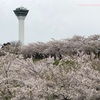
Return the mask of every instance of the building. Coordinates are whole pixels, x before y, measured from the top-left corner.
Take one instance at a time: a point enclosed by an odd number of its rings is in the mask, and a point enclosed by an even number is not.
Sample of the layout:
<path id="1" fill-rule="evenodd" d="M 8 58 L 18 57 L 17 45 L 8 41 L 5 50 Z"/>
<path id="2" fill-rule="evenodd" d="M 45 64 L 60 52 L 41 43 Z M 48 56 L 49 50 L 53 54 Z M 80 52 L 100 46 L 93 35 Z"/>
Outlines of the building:
<path id="1" fill-rule="evenodd" d="M 14 12 L 17 17 L 19 21 L 19 40 L 23 45 L 24 43 L 24 21 L 29 11 L 28 9 L 27 11 L 27 9 L 23 7 L 18 7 L 20 8 L 16 8 L 14 11 Z"/>

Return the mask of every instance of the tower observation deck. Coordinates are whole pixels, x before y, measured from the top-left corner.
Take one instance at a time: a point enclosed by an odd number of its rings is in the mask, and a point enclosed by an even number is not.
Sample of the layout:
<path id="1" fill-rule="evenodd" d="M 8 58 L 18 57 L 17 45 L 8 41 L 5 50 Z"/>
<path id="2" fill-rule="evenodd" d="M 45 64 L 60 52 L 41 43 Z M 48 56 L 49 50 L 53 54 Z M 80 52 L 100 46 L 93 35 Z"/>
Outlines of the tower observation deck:
<path id="1" fill-rule="evenodd" d="M 18 16 L 27 16 L 29 10 L 25 9 L 27 8 L 21 7 L 20 8 L 16 8 L 16 10 L 14 10 L 15 15 Z"/>
<path id="2" fill-rule="evenodd" d="M 27 15 L 29 11 L 28 9 L 27 11 L 27 9 L 23 7 L 18 7 L 20 8 L 15 8 L 17 9 L 13 10 L 19 21 L 19 40 L 23 45 L 24 43 L 24 22 L 25 18 Z"/>

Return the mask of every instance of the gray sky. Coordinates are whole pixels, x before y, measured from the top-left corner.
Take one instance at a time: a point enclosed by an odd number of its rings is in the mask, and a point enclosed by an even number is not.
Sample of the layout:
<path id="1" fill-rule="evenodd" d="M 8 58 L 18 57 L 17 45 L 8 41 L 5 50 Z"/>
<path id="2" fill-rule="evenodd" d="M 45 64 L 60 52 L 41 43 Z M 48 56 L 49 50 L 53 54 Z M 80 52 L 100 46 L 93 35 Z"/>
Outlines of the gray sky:
<path id="1" fill-rule="evenodd" d="M 13 10 L 21 6 L 25 7 L 30 10 L 25 20 L 25 44 L 39 41 L 44 42 L 50 41 L 52 37 L 53 38 L 58 40 L 72 37 L 73 35 L 77 35 L 88 36 L 94 34 L 100 34 L 100 5 L 98 6 L 93 6 L 93 4 L 100 4 L 100 0 L 58 0 L 0 0 L 0 39 L 0 43 L 4 43 L 5 42 L 18 40 L 18 20 L 17 18 L 13 12 Z M 88 4 L 91 6 L 80 6 L 80 4 Z"/>

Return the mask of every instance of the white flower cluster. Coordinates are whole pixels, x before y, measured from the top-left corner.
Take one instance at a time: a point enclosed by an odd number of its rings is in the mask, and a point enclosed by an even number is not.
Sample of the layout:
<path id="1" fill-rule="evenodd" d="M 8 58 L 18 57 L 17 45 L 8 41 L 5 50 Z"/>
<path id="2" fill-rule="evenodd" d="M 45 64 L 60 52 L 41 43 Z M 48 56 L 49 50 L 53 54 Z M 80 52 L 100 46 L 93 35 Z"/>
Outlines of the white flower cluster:
<path id="1" fill-rule="evenodd" d="M 22 57 L 18 58 L 16 55 L 12 54 L 13 55 L 10 54 L 3 56 L 0 57 L 0 100 L 100 100 L 100 60 L 96 59 L 93 60 L 95 61 L 92 61 L 88 58 L 84 56 L 80 57 L 72 58 L 67 56 L 61 60 L 56 63 L 56 61 L 52 60 L 52 58 L 44 59 L 34 62 L 33 62 L 31 58 L 29 59 L 24 60 Z"/>

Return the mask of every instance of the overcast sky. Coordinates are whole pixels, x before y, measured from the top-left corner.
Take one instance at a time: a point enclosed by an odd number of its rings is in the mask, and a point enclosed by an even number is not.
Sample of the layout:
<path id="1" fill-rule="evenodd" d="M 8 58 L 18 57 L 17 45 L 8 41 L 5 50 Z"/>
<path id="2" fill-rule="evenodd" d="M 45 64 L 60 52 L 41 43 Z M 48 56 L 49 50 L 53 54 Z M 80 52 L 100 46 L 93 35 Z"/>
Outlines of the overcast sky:
<path id="1" fill-rule="evenodd" d="M 68 38 L 74 36 L 72 35 L 77 35 L 88 36 L 94 34 L 100 34 L 100 0 L 58 0 L 0 0 L 0 43 L 4 43 L 10 41 L 17 41 L 18 39 L 18 20 L 14 13 L 13 14 L 13 10 L 21 6 L 25 7 L 30 10 L 25 20 L 25 44 L 39 41 L 44 42 L 50 41 L 52 37 L 53 38 L 57 40 Z M 86 6 L 81 6 L 81 4 L 89 4 Z M 99 4 L 94 6 L 93 4 Z"/>

